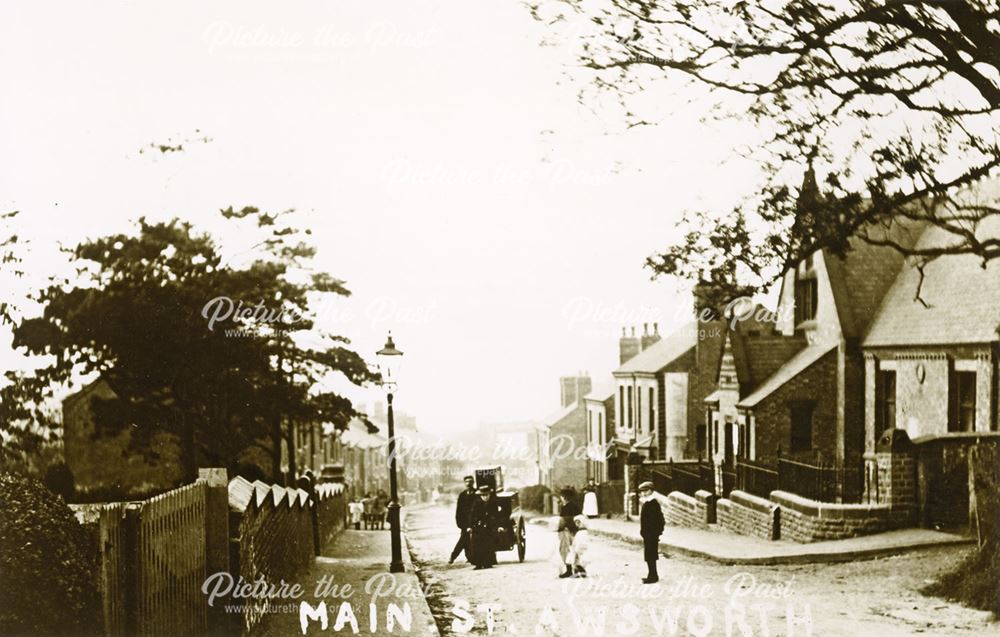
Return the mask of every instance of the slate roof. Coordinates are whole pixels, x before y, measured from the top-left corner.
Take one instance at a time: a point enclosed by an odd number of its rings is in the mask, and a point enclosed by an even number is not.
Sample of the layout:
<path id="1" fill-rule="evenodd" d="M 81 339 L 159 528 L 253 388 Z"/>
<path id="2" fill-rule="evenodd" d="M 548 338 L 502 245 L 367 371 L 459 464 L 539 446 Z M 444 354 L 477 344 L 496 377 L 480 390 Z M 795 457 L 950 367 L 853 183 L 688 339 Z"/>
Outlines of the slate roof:
<path id="1" fill-rule="evenodd" d="M 737 407 L 753 407 L 796 376 L 807 369 L 825 355 L 837 348 L 837 344 L 822 343 L 809 345 L 797 353 L 768 378 L 748 396 L 742 399 L 737 403 Z"/>
<path id="2" fill-rule="evenodd" d="M 543 420 L 543 427 L 547 427 L 556 424 L 568 416 L 581 407 L 582 403 L 578 402 L 565 407 L 560 408 L 559 410 L 550 414 L 545 418 Z"/>
<path id="3" fill-rule="evenodd" d="M 924 269 L 925 276 L 919 295 L 930 307 L 925 306 L 915 299 L 920 276 L 912 259 L 907 263 L 886 295 L 863 342 L 864 347 L 900 345 L 931 345 L 997 342 L 1000 338 L 1000 263 L 994 260 L 984 268 L 981 260 L 973 255 L 946 255 L 932 261 Z M 936 227 L 929 227 L 920 238 L 917 247 L 922 248 L 947 245 L 954 240 L 948 232 Z M 1000 219 L 991 224 L 981 223 L 980 232 L 983 236 L 1000 236 Z"/>
<path id="4" fill-rule="evenodd" d="M 740 379 L 741 390 L 745 395 L 777 372 L 799 352 L 808 346 L 805 338 L 800 336 L 786 336 L 778 334 L 768 336 L 750 337 L 741 338 L 742 346 L 741 350 L 747 355 L 745 364 L 747 377 Z"/>
<path id="5" fill-rule="evenodd" d="M 585 400 L 604 401 L 615 396 L 616 384 L 609 382 L 601 382 L 587 394 L 582 398 Z"/>
<path id="6" fill-rule="evenodd" d="M 643 351 L 616 369 L 614 374 L 641 372 L 656 373 L 697 345 L 698 337 L 698 324 L 694 321 L 683 326 Z"/>
<path id="7" fill-rule="evenodd" d="M 842 329 L 846 337 L 861 337 L 866 331 L 881 303 L 903 266 L 904 256 L 892 248 L 872 245 L 853 236 L 849 241 L 850 249 L 842 258 L 826 251 L 824 255 Z M 870 237 L 891 240 L 905 247 L 912 247 L 919 238 L 925 226 L 921 223 L 895 221 L 887 228 L 880 226 L 869 227 L 867 231 Z"/>

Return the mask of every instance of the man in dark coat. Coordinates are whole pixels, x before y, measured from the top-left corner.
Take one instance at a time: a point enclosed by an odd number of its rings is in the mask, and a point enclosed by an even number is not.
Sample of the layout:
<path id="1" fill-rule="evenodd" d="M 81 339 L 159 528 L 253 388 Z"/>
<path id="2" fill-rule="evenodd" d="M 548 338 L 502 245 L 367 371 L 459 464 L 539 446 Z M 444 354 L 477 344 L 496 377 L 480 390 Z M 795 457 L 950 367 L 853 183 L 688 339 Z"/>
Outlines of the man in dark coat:
<path id="1" fill-rule="evenodd" d="M 459 493 L 456 506 L 455 520 L 461 534 L 452 552 L 449 560 L 449 564 L 453 563 L 463 551 L 467 552 L 469 543 L 469 535 L 468 530 L 471 526 L 471 515 L 473 502 L 478 498 L 474 486 L 474 479 L 471 475 L 464 478 L 465 484 L 465 490 Z"/>
<path id="2" fill-rule="evenodd" d="M 498 533 L 503 531 L 502 523 L 499 516 L 500 510 L 489 486 L 481 486 L 477 492 L 479 497 L 473 501 L 469 531 L 469 546 L 467 552 L 470 562 L 475 566 L 475 570 L 490 568 L 496 564 L 496 542 Z"/>
<path id="3" fill-rule="evenodd" d="M 647 577 L 643 579 L 643 583 L 650 584 L 658 582 L 657 563 L 659 550 L 659 538 L 664 529 L 665 524 L 660 503 L 653 497 L 653 485 L 649 482 L 643 482 L 639 487 L 638 492 L 643 503 L 640 513 L 640 534 L 643 540 L 644 554 L 644 560 L 647 564 L 648 572 Z"/>

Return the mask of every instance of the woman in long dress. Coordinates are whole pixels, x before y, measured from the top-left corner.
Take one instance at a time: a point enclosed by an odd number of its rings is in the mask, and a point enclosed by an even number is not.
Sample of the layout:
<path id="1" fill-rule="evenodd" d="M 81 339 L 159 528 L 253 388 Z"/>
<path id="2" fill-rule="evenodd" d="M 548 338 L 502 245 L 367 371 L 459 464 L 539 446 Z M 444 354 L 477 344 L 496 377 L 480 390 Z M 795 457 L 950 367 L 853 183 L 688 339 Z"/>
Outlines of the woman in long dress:
<path id="1" fill-rule="evenodd" d="M 476 570 L 490 568 L 496 564 L 496 539 L 498 531 L 498 506 L 492 496 L 490 488 L 482 485 L 478 490 L 479 497 L 472 502 L 471 511 L 471 525 L 468 530 L 470 539 L 467 555 Z"/>
<path id="2" fill-rule="evenodd" d="M 594 480 L 590 478 L 587 485 L 584 489 L 583 508 L 583 514 L 589 518 L 594 518 L 599 516 L 597 490 L 597 486 Z"/>

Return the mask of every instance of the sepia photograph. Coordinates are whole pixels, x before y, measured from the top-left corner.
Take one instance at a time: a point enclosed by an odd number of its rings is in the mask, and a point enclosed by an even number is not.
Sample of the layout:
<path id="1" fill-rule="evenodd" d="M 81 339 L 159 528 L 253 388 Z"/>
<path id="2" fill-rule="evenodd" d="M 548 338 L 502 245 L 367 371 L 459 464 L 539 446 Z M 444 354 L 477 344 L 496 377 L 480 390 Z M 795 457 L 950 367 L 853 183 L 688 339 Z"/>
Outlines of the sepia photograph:
<path id="1" fill-rule="evenodd" d="M 1000 0 L 298 0 L 54 1 L 7 0 L 0 5 L 0 505 L 0 637 L 293 637 L 302 635 L 636 637 L 1000 637 Z"/>

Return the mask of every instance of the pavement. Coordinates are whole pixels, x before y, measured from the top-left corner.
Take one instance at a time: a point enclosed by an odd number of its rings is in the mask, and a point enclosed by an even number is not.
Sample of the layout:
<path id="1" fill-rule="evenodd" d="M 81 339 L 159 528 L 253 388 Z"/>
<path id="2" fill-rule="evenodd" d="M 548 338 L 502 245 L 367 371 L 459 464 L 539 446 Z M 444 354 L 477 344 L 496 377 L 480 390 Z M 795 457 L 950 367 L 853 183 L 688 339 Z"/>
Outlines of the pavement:
<path id="1" fill-rule="evenodd" d="M 391 553 L 390 533 L 387 526 L 385 530 L 359 531 L 349 529 L 342 532 L 314 563 L 312 567 L 298 579 L 306 593 L 301 599 L 314 607 L 325 600 L 330 631 L 338 632 L 336 624 L 339 614 L 346 613 L 343 607 L 346 602 L 357 621 L 357 629 L 348 621 L 338 629 L 343 634 L 363 633 L 367 635 L 398 635 L 438 637 L 439 633 L 409 555 L 404 533 L 402 550 L 405 572 L 389 574 L 389 560 Z M 283 637 L 303 634 L 298 612 L 277 612 L 269 615 L 253 634 L 267 637 Z M 397 619 L 391 632 L 388 626 L 391 603 L 403 610 L 409 606 L 412 624 L 408 629 Z M 324 634 L 328 632 L 318 619 L 309 622 L 306 634 Z M 316 595 L 319 582 L 332 582 L 332 586 Z M 370 605 L 374 601 L 376 610 L 375 617 L 371 618 Z"/>
<path id="2" fill-rule="evenodd" d="M 736 534 L 711 525 L 708 531 L 668 525 L 661 537 L 661 551 L 668 555 L 672 553 L 710 559 L 723 564 L 770 565 L 847 562 L 903 553 L 917 549 L 974 543 L 974 538 L 921 528 L 903 529 L 840 540 L 810 543 L 806 544 L 780 540 L 772 541 Z M 590 521 L 590 531 L 606 537 L 641 545 L 638 522 L 617 518 L 596 518 Z M 555 517 L 539 516 L 531 520 L 537 523 L 554 523 Z"/>

